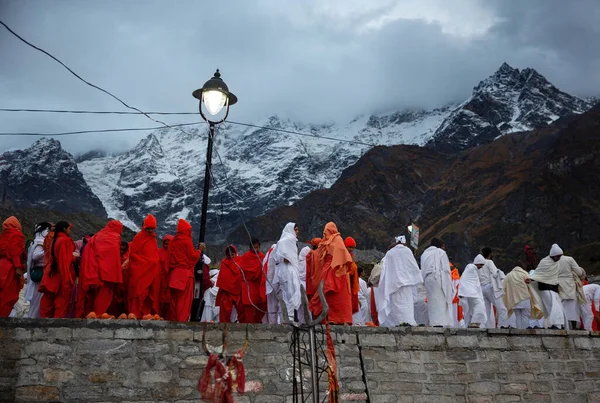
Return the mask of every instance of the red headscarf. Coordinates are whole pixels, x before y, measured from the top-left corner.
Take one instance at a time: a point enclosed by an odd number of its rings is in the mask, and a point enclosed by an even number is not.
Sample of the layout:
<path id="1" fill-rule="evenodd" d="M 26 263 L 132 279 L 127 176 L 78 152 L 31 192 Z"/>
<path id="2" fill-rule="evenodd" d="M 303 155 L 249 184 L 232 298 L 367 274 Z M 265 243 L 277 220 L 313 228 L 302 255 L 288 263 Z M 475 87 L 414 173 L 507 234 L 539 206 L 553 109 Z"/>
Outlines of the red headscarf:
<path id="1" fill-rule="evenodd" d="M 356 245 L 357 245 L 355 240 L 351 237 L 347 237 L 344 241 L 344 245 L 348 248 L 350 247 L 354 247 L 355 249 Z"/>
<path id="2" fill-rule="evenodd" d="M 322 240 L 318 247 L 317 252 L 319 258 L 319 262 L 317 271 L 321 274 L 323 267 L 326 255 L 331 255 L 332 257 L 331 267 L 334 269 L 337 276 L 341 276 L 347 273 L 349 268 L 349 264 L 353 261 L 352 257 L 345 246 L 337 227 L 334 222 L 329 222 L 325 227 Z"/>
<path id="3" fill-rule="evenodd" d="M 155 233 L 148 233 L 145 228 L 156 228 L 156 219 L 150 214 L 145 218 L 142 230 L 134 238 L 130 245 L 129 254 L 129 269 L 130 273 L 128 297 L 133 298 L 144 295 L 159 274 L 160 267 L 158 249 Z"/>
<path id="4" fill-rule="evenodd" d="M 186 220 L 180 219 L 177 226 L 176 235 L 170 243 L 168 249 L 169 286 L 169 287 L 181 290 L 185 289 L 187 284 L 187 280 L 194 277 L 194 268 L 200 257 L 201 252 L 194 248 L 192 237 L 192 227 Z"/>
<path id="5" fill-rule="evenodd" d="M 23 266 L 23 260 L 25 256 L 25 238 L 21 231 L 21 227 L 20 223 L 16 217 L 12 216 L 3 222 L 3 230 L 0 236 L 0 257 L 9 260 L 15 269 Z M 8 274 L 8 270 L 7 272 L 4 274 Z"/>
<path id="6" fill-rule="evenodd" d="M 242 290 L 241 285 L 242 278 L 239 266 L 240 262 L 240 258 L 237 254 L 236 248 L 232 245 L 229 245 L 226 249 L 232 248 L 233 252 L 233 256 L 229 257 L 226 252 L 226 257 L 221 261 L 219 274 L 217 278 L 217 288 L 235 296 L 240 296 Z"/>

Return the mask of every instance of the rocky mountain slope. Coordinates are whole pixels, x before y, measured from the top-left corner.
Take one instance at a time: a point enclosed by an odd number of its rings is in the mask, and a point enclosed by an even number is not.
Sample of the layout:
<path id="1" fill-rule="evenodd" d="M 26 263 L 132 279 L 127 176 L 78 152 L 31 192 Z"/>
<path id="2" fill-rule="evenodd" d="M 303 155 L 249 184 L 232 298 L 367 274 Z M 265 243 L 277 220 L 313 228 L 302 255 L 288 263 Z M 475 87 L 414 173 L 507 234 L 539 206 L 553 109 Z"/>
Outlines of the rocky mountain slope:
<path id="1" fill-rule="evenodd" d="M 547 127 L 530 132 L 514 134 L 452 156 L 413 146 L 377 147 L 368 152 L 353 166 L 345 170 L 339 180 L 328 189 L 315 191 L 292 206 L 280 207 L 247 223 L 253 235 L 268 239 L 276 239 L 287 221 L 298 221 L 303 237 L 319 236 L 326 221 L 335 220 L 344 236 L 353 235 L 361 248 L 385 249 L 395 235 L 406 232 L 406 226 L 414 220 L 421 227 L 421 246 L 435 236 L 442 236 L 452 258 L 463 266 L 473 258 L 481 246 L 491 246 L 497 251 L 495 259 L 501 268 L 508 270 L 512 268 L 526 241 L 533 240 L 539 245 L 539 254 L 544 257 L 552 243 L 557 242 L 568 252 L 577 257 L 582 266 L 592 273 L 599 270 L 598 242 L 600 236 L 600 164 L 600 106 L 581 115 L 564 118 Z M 247 237 L 244 229 L 238 228 L 229 238 L 242 243 Z"/>
<path id="2" fill-rule="evenodd" d="M 71 154 L 62 149 L 59 141 L 51 139 L 39 139 L 29 149 L 7 152 L 0 155 L 0 207 L 18 209 L 39 208 L 59 211 L 65 213 L 86 213 L 99 217 L 106 217 L 106 212 L 101 202 L 87 184 Z"/>
<path id="3" fill-rule="evenodd" d="M 594 99 L 585 100 L 572 96 L 559 90 L 534 69 L 527 68 L 520 71 L 504 63 L 496 73 L 481 82 L 474 88 L 472 96 L 453 111 L 436 131 L 433 137 L 427 142 L 427 146 L 443 152 L 456 152 L 490 142 L 504 134 L 541 128 L 561 117 L 583 113 L 594 105 Z"/>
<path id="4" fill-rule="evenodd" d="M 343 170 L 355 163 L 372 145 L 425 144 L 438 151 L 453 152 L 491 141 L 502 134 L 538 127 L 564 116 L 580 113 L 592 104 L 559 91 L 532 69 L 520 71 L 505 64 L 496 73 L 480 83 L 467 101 L 460 105 L 431 110 L 414 110 L 359 117 L 346 124 L 307 125 L 274 116 L 256 123 L 261 126 L 310 134 L 315 137 L 309 137 L 226 123 L 218 127 L 213 170 L 215 185 L 211 191 L 208 231 L 210 241 L 224 241 L 228 233 L 246 219 L 258 216 L 273 208 L 292 204 L 316 189 L 328 188 L 337 180 Z M 102 202 L 109 215 L 120 219 L 131 228 L 138 228 L 147 212 L 155 214 L 160 221 L 159 233 L 172 231 L 178 218 L 182 216 L 197 225 L 200 219 L 199 209 L 203 184 L 206 138 L 206 126 L 194 128 L 160 130 L 148 136 L 133 149 L 121 155 L 96 158 L 91 154 L 80 159 L 79 167 L 87 182 Z M 326 141 L 322 136 L 344 139 L 349 142 Z"/>

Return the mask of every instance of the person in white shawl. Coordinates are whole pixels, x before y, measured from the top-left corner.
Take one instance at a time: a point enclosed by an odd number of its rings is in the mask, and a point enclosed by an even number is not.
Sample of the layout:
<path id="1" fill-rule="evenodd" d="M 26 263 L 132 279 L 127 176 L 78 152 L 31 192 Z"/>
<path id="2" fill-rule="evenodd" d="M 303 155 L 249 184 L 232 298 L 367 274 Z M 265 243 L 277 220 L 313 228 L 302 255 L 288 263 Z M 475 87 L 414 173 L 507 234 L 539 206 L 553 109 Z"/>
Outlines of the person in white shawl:
<path id="1" fill-rule="evenodd" d="M 449 259 L 442 247 L 442 241 L 434 237 L 431 242 L 430 246 L 424 251 L 421 257 L 421 269 L 428 300 L 427 305 L 429 325 L 435 327 L 453 327 L 453 322 L 452 303 L 455 293 L 452 284 Z"/>
<path id="2" fill-rule="evenodd" d="M 284 228 L 280 239 L 270 256 L 268 271 L 268 277 L 272 277 L 271 284 L 272 292 L 279 293 L 285 303 L 289 320 L 294 320 L 294 311 L 298 310 L 301 304 L 300 282 L 298 264 L 298 257 L 297 240 L 298 228 L 295 223 L 289 222 Z"/>
<path id="3" fill-rule="evenodd" d="M 203 299 L 205 303 L 204 308 L 201 319 L 201 322 L 219 322 L 219 317 L 220 307 L 215 305 L 218 289 L 216 285 L 218 277 L 219 271 L 218 269 L 211 269 L 209 272 L 210 278 L 211 283 L 212 282 L 213 286 L 207 289 L 204 293 Z"/>
<path id="4" fill-rule="evenodd" d="M 509 317 L 514 313 L 516 328 L 521 329 L 525 329 L 530 326 L 531 302 L 529 287 L 528 283 L 529 279 L 529 274 L 519 266 L 515 266 L 511 272 L 507 274 L 503 282 L 504 295 L 502 296 L 504 304 L 507 308 Z"/>
<path id="5" fill-rule="evenodd" d="M 34 275 L 32 279 L 32 271 L 36 271 L 43 270 L 44 264 L 44 251 L 43 246 L 44 240 L 51 227 L 51 224 L 47 222 L 43 222 L 36 225 L 35 230 L 35 238 L 32 244 L 30 245 L 27 256 L 27 286 L 25 292 L 25 300 L 29 301 L 30 303 L 28 315 L 29 318 L 40 318 L 40 304 L 43 294 L 38 291 L 40 281 L 34 281 L 35 277 Z"/>
<path id="6" fill-rule="evenodd" d="M 586 301 L 585 303 L 580 305 L 584 327 L 584 329 L 589 331 L 593 330 L 593 323 L 595 319 L 594 312 L 600 312 L 600 285 L 596 284 L 588 284 L 583 286 L 583 291 Z"/>
<path id="7" fill-rule="evenodd" d="M 564 310 L 560 302 L 558 294 L 559 290 L 559 276 L 560 268 L 559 261 L 563 251 L 555 243 L 551 249 L 549 255 L 541 260 L 531 276 L 530 274 L 532 296 L 537 304 L 539 300 L 539 305 L 550 327 L 556 329 L 565 326 L 565 321 Z"/>
<path id="8" fill-rule="evenodd" d="M 474 264 L 470 264 L 466 266 L 464 271 L 461 276 L 458 290 L 458 294 L 462 308 L 463 306 L 465 325 L 471 328 L 478 328 L 485 324 L 487 320 L 487 315 L 481 286 L 478 274 L 478 270 L 485 264 L 485 259 L 480 254 L 474 259 Z"/>
<path id="9" fill-rule="evenodd" d="M 308 254 L 312 249 L 310 245 L 308 245 L 301 249 L 299 253 L 298 262 L 298 271 L 299 277 L 301 284 L 302 285 L 306 288 L 306 272 L 307 274 L 306 258 Z"/>
<path id="10" fill-rule="evenodd" d="M 583 295 L 582 280 L 586 276 L 585 272 L 572 257 L 564 255 L 562 249 L 556 244 L 554 244 L 555 252 L 560 254 L 558 262 L 560 267 L 559 274 L 559 293 L 567 321 L 571 330 L 576 329 L 580 319 L 580 312 L 579 305 L 585 303 L 585 296 Z"/>
<path id="11" fill-rule="evenodd" d="M 370 308 L 370 296 L 371 290 L 368 286 L 366 281 L 361 277 L 363 273 L 363 270 L 360 266 L 358 269 L 359 281 L 360 289 L 358 295 L 359 307 L 359 311 L 353 314 L 353 325 L 364 325 L 368 322 L 372 321 L 371 317 Z"/>
<path id="12" fill-rule="evenodd" d="M 269 267 L 275 267 L 275 262 L 273 254 L 276 244 L 273 244 L 267 252 L 262 263 L 263 267 L 266 271 L 266 285 L 267 307 L 267 314 L 263 318 L 263 324 L 275 324 L 279 323 L 278 317 L 279 318 L 281 310 L 276 296 L 274 292 L 273 282 L 275 270 L 269 270 Z"/>
<path id="13" fill-rule="evenodd" d="M 397 240 L 396 245 L 387 252 L 383 259 L 383 264 L 382 271 L 379 283 L 379 291 L 382 297 L 381 306 L 378 306 L 379 322 L 381 327 L 394 327 L 401 324 L 413 326 L 417 325 L 414 314 L 413 288 L 424 282 L 418 265 L 411 250 Z"/>
<path id="14" fill-rule="evenodd" d="M 496 328 L 496 322 L 492 307 L 495 307 L 499 327 L 507 327 L 507 318 L 508 320 L 507 310 L 502 300 L 503 291 L 502 286 L 503 273 L 496 267 L 492 259 L 492 249 L 487 247 L 482 249 L 481 254 L 486 260 L 485 264 L 478 272 L 486 306 L 486 312 L 488 316 L 488 320 L 486 326 L 488 328 Z"/>

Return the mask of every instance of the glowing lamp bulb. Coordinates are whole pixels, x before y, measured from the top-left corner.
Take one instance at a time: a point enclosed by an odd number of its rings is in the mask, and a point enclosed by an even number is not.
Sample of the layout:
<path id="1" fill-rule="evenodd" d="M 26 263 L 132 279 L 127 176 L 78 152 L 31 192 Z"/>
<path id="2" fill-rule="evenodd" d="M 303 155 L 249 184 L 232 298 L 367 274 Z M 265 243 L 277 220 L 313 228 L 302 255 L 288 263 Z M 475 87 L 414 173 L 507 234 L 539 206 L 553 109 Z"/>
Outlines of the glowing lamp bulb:
<path id="1" fill-rule="evenodd" d="M 406 228 L 408 228 L 409 233 L 412 233 L 412 229 L 413 229 L 412 225 L 410 225 Z"/>
<path id="2" fill-rule="evenodd" d="M 217 90 L 209 90 L 203 92 L 203 100 L 206 107 L 210 115 L 214 116 L 218 114 L 222 110 L 226 103 L 227 99 L 226 95 L 222 92 Z"/>

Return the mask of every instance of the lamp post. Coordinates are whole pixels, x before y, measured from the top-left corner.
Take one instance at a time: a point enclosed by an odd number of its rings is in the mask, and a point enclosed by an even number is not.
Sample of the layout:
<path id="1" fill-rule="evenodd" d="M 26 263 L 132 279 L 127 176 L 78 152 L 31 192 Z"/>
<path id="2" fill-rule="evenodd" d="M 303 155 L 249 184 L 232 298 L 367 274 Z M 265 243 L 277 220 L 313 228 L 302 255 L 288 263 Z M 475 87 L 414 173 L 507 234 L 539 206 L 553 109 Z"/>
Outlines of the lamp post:
<path id="1" fill-rule="evenodd" d="M 218 68 L 213 77 L 204 84 L 202 88 L 198 89 L 193 92 L 193 96 L 199 100 L 199 112 L 203 119 L 209 123 L 209 129 L 203 194 L 199 238 L 199 242 L 204 242 L 205 238 L 207 215 L 209 188 L 210 190 L 210 174 L 212 163 L 212 155 L 215 125 L 221 123 L 227 118 L 229 111 L 229 107 L 237 102 L 237 97 L 229 91 L 228 87 L 222 79 Z M 221 113 L 224 108 L 224 114 Z M 219 118 L 220 113 L 222 117 Z"/>
<path id="2" fill-rule="evenodd" d="M 237 102 L 237 97 L 229 91 L 228 87 L 222 79 L 218 68 L 213 77 L 204 84 L 202 88 L 195 90 L 192 95 L 199 100 L 199 112 L 203 119 L 209 123 L 209 128 L 203 193 L 199 239 L 199 243 L 205 242 L 208 202 L 212 162 L 212 156 L 215 126 L 223 121 L 227 118 L 229 111 L 229 107 Z M 191 312 L 192 312 L 191 321 L 199 321 L 202 313 L 204 303 L 202 292 L 202 280 L 204 268 L 203 259 L 202 255 L 195 268 L 195 282 L 194 297 Z"/>

